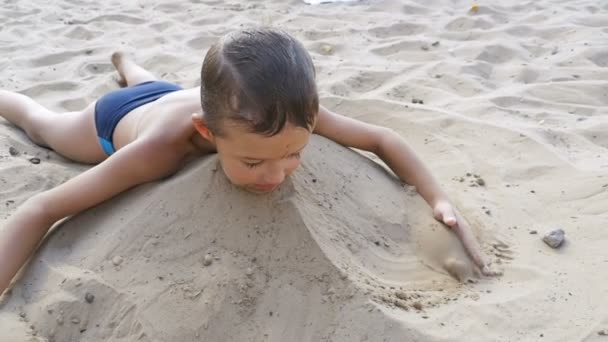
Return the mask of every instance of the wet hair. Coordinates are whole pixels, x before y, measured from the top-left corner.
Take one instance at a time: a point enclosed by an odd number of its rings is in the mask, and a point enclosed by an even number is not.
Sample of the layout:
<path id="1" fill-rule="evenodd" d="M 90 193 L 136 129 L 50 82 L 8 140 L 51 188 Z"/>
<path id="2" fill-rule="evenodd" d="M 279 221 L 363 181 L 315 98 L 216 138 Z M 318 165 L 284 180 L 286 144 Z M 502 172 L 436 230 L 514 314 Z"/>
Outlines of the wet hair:
<path id="1" fill-rule="evenodd" d="M 242 124 L 252 132 L 268 136 L 273 136 L 279 133 L 288 123 L 311 130 L 319 108 L 319 102 L 315 79 L 315 71 L 312 59 L 301 43 L 287 33 L 276 29 L 257 28 L 240 31 L 227 35 L 211 46 L 204 59 L 201 74 L 201 102 L 208 128 L 215 134 L 222 137 L 224 125 L 227 121 Z"/>

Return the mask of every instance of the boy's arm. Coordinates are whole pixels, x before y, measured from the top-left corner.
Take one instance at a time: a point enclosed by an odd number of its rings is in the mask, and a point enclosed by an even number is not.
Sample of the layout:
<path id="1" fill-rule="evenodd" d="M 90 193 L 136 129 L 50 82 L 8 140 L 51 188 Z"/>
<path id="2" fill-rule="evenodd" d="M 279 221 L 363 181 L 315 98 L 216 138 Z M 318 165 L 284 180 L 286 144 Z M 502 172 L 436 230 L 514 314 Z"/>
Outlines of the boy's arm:
<path id="1" fill-rule="evenodd" d="M 24 202 L 0 229 L 0 296 L 8 286 L 15 275 L 23 265 L 52 225 L 63 218 L 73 215 L 98 204 L 136 185 L 164 177 L 175 171 L 178 165 L 180 156 L 170 152 L 170 145 L 141 140 L 128 145 L 101 163 L 81 174 L 54 188 L 36 195 Z"/>
<path id="2" fill-rule="evenodd" d="M 412 148 L 396 133 L 390 129 L 373 125 L 333 113 L 320 105 L 318 118 L 315 126 L 314 133 L 324 136 L 342 145 L 375 153 L 394 171 L 401 180 L 408 184 L 415 186 L 418 192 L 431 207 L 435 218 L 452 228 L 458 236 L 470 257 L 483 273 L 488 275 L 493 274 L 489 269 L 485 261 L 480 248 L 475 238 L 466 222 L 451 204 L 447 196 L 424 164 L 416 155 Z"/>
<path id="3" fill-rule="evenodd" d="M 413 185 L 426 202 L 433 208 L 441 201 L 448 201 L 447 196 L 440 187 L 430 172 L 405 141 L 396 133 L 392 130 L 387 128 L 373 125 L 334 113 L 320 106 L 319 114 L 314 132 L 330 139 L 342 145 L 375 153 L 379 157 L 394 171 L 401 180 L 409 185 Z"/>

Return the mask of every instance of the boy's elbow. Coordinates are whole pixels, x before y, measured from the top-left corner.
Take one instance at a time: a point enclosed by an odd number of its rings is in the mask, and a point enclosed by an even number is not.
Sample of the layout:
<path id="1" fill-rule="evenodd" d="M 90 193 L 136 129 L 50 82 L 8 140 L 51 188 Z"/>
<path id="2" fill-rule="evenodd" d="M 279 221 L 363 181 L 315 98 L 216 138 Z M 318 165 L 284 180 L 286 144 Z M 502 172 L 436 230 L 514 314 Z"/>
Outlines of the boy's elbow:
<path id="1" fill-rule="evenodd" d="M 377 139 L 378 143 L 375 147 L 375 155 L 381 156 L 385 154 L 386 150 L 391 148 L 391 146 L 394 146 L 396 142 L 398 142 L 401 138 L 398 133 L 391 129 L 382 126 L 377 133 L 379 138 Z"/>

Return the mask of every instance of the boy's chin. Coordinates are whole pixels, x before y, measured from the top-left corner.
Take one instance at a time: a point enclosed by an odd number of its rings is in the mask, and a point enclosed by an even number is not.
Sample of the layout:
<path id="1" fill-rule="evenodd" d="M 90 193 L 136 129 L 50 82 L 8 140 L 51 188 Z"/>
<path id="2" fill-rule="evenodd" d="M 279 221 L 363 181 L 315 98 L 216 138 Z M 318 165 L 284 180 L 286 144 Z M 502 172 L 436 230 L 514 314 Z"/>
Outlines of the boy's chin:
<path id="1" fill-rule="evenodd" d="M 266 194 L 271 192 L 277 189 L 278 185 L 271 188 L 265 187 L 258 187 L 254 185 L 245 185 L 243 186 L 239 186 L 243 189 L 249 192 L 257 194 Z"/>

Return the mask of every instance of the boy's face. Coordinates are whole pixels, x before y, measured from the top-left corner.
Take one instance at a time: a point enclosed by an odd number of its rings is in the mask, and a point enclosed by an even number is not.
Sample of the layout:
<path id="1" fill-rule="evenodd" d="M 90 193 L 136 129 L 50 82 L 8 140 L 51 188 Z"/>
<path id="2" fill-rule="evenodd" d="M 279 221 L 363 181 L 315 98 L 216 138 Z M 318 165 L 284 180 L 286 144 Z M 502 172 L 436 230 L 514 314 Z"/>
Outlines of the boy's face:
<path id="1" fill-rule="evenodd" d="M 279 133 L 271 137 L 249 132 L 242 126 L 235 124 L 225 124 L 223 137 L 215 137 L 215 144 L 222 167 L 226 175 L 232 183 L 249 191 L 257 193 L 267 193 L 277 188 L 300 164 L 300 158 L 304 148 L 308 143 L 311 134 L 309 130 L 292 125 L 288 123 Z"/>

